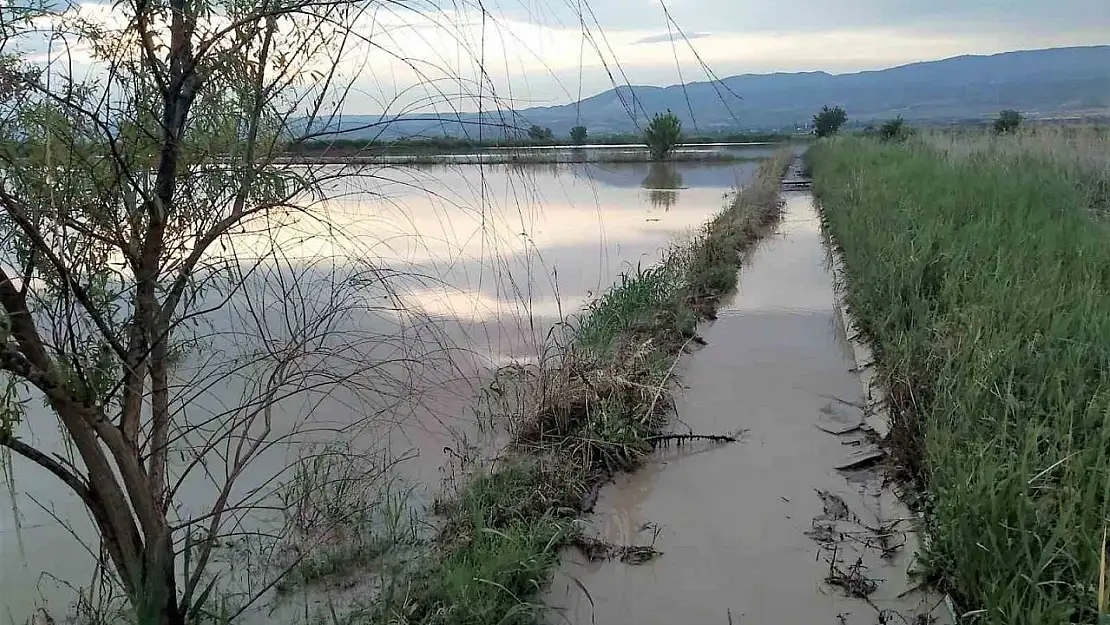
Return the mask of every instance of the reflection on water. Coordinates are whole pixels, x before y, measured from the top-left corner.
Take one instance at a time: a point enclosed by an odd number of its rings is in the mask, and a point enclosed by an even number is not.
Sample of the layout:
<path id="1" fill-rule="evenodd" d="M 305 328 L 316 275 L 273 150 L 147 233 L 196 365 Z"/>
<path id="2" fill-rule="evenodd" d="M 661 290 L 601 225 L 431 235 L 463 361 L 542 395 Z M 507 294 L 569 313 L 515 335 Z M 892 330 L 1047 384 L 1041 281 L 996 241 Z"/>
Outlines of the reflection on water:
<path id="1" fill-rule="evenodd" d="M 682 187 L 683 180 L 681 173 L 673 162 L 661 161 L 649 163 L 648 172 L 641 183 L 641 186 L 646 189 L 678 189 Z"/>
<path id="2" fill-rule="evenodd" d="M 642 187 L 648 191 L 649 200 L 653 207 L 666 211 L 676 204 L 678 199 L 678 191 L 682 186 L 682 176 L 673 162 L 650 162 L 648 174 L 641 183 Z"/>
<path id="3" fill-rule="evenodd" d="M 454 455 L 492 443 L 475 418 L 476 399 L 494 367 L 536 358 L 550 329 L 611 284 L 622 269 L 655 261 L 669 241 L 703 222 L 721 206 L 723 193 L 754 174 L 756 162 L 732 163 L 580 163 L 561 165 L 374 166 L 355 169 L 336 166 L 328 173 L 349 175 L 328 183 L 324 197 L 306 214 L 294 214 L 238 236 L 224 250 L 248 266 L 261 249 L 276 250 L 223 310 L 203 316 L 196 332 L 204 338 L 176 373 L 182 386 L 201 376 L 210 381 L 204 389 L 180 399 L 183 418 L 216 429 L 242 394 L 255 391 L 268 372 L 242 364 L 248 355 L 263 352 L 292 332 L 308 332 L 326 304 L 336 305 L 327 327 L 340 343 L 308 335 L 303 384 L 312 384 L 314 369 L 342 379 L 365 379 L 354 392 L 349 385 L 277 402 L 273 416 L 275 431 L 320 443 L 341 434 L 344 440 L 392 457 L 413 456 L 395 471 L 426 494 L 438 489 L 445 464 Z M 0 620 L 21 623 L 47 599 L 57 614 L 72 595 L 70 586 L 91 583 L 91 556 L 79 539 L 97 549 L 81 503 L 41 470 L 15 459 L 10 467 L 15 477 L 14 498 L 0 488 Z M 179 515 L 206 510 L 227 467 L 208 466 L 182 482 Z M 294 444 L 270 448 L 243 478 L 248 485 L 273 483 L 300 453 Z M 49 416 L 32 401 L 20 435 L 66 453 Z M 182 435 L 174 451 L 185 462 L 198 440 Z M 245 526 L 261 521 L 246 515 L 237 521 Z"/>
<path id="4" fill-rule="evenodd" d="M 624 266 L 653 262 L 669 239 L 701 223 L 721 206 L 723 193 L 748 178 L 757 164 L 633 163 L 598 164 L 590 163 L 403 168 L 379 168 L 367 176 L 344 180 L 330 189 L 327 224 L 311 221 L 285 230 L 288 236 L 282 245 L 287 254 L 310 257 L 322 254 L 372 255 L 380 265 L 405 267 L 422 280 L 408 291 L 409 302 L 427 312 L 454 320 L 505 323 L 515 318 L 546 322 L 536 327 L 541 330 L 581 306 L 584 301 L 608 287 Z M 663 203 L 651 195 L 653 188 L 666 194 Z M 528 337 L 533 343 L 542 338 L 542 332 Z M 664 215 L 647 207 L 668 209 Z"/>

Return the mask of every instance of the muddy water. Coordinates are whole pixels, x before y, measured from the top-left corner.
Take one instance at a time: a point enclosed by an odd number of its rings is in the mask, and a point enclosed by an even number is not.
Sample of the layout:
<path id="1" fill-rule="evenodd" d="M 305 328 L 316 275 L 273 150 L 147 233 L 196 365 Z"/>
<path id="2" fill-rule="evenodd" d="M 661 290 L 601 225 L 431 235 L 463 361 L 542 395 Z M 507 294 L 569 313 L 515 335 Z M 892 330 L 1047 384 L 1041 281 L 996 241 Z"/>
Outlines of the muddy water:
<path id="1" fill-rule="evenodd" d="M 670 241 L 721 208 L 725 192 L 749 179 L 758 163 L 607 164 L 361 168 L 327 188 L 327 197 L 314 207 L 327 217 L 328 228 L 310 219 L 286 224 L 276 233 L 281 262 L 265 264 L 223 314 L 205 319 L 206 341 L 178 368 L 179 383 L 205 378 L 210 387 L 175 406 L 189 423 L 214 422 L 245 393 L 255 392 L 266 371 L 234 368 L 235 357 L 308 324 L 316 310 L 341 302 L 332 343 L 318 345 L 311 366 L 339 377 L 358 376 L 362 386 L 305 394 L 278 403 L 273 414 L 274 434 L 321 444 L 340 440 L 373 454 L 374 462 L 406 457 L 388 471 L 425 498 L 439 488 L 449 462 L 488 435 L 475 421 L 475 403 L 494 366 L 534 359 L 549 329 L 632 265 L 652 263 Z M 80 504 L 49 475 L 15 458 L 13 489 L 0 488 L 0 622 L 23 623 L 37 606 L 47 604 L 55 615 L 62 614 L 74 588 L 92 583 L 92 528 Z M 179 518 L 205 511 L 226 471 L 216 462 L 181 479 Z M 267 450 L 242 477 L 236 496 L 285 472 L 300 450 L 292 443 Z M 66 453 L 50 415 L 32 397 L 20 436 L 53 452 Z M 181 477 L 193 442 L 184 436 L 171 455 L 182 460 L 170 472 Z M 267 245 L 243 235 L 236 253 L 242 258 Z M 245 507 L 238 528 L 258 527 L 263 520 Z M 365 364 L 391 359 L 401 364 L 374 370 Z M 774 148 L 758 147 L 746 153 L 759 158 Z M 318 381 L 306 377 L 293 384 L 312 385 Z"/>
<path id="2" fill-rule="evenodd" d="M 781 228 L 759 246 L 742 272 L 738 296 L 702 334 L 709 344 L 686 361 L 676 430 L 710 434 L 745 431 L 743 442 L 724 445 L 688 445 L 662 452 L 643 469 L 602 489 L 589 530 L 616 544 L 652 545 L 663 554 L 649 563 L 587 562 L 579 552 L 569 552 L 547 599 L 556 610 L 550 621 L 600 625 L 696 623 L 817 624 L 900 622 L 891 611 L 907 617 L 936 608 L 936 601 L 903 591 L 914 545 L 903 510 L 873 470 L 840 471 L 835 469 L 867 452 L 868 442 L 859 429 L 836 435 L 863 423 L 861 387 L 834 302 L 833 283 L 811 197 L 791 192 Z M 844 596 L 851 591 L 869 595 L 868 601 Z M 849 589 L 829 584 L 830 577 L 852 585 Z"/>

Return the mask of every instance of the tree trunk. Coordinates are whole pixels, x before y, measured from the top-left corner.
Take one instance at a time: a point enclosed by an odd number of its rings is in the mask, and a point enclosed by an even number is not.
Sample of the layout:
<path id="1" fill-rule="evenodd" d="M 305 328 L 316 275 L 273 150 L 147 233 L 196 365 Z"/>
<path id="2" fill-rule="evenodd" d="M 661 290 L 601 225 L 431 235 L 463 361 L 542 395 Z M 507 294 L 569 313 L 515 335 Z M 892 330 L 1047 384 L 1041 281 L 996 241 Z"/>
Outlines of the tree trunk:
<path id="1" fill-rule="evenodd" d="M 179 606 L 177 599 L 176 579 L 174 569 L 172 546 L 166 556 L 161 559 L 169 561 L 156 573 L 163 581 L 163 585 L 165 590 L 162 614 L 162 625 L 185 625 L 186 621 L 184 611 L 187 606 Z"/>
<path id="2" fill-rule="evenodd" d="M 175 558 L 171 539 L 164 523 L 159 530 L 160 536 L 150 536 L 144 551 L 142 568 L 144 576 L 137 588 L 138 595 L 132 597 L 132 605 L 136 606 L 139 614 L 138 625 L 185 625 L 186 620 L 185 616 L 186 606 L 179 605 L 175 569 Z"/>

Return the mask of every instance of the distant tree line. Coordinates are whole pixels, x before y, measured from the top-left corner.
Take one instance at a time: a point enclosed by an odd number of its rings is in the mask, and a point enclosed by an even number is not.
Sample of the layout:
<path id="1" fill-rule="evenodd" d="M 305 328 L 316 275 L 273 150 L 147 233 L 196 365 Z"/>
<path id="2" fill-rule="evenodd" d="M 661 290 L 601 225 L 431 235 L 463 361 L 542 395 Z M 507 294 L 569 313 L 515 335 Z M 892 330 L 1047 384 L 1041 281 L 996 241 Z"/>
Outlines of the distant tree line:
<path id="1" fill-rule="evenodd" d="M 848 115 L 842 107 L 825 105 L 812 119 L 812 133 L 818 137 L 827 137 L 837 134 L 848 121 Z M 907 126 L 903 117 L 900 115 L 885 122 L 878 128 L 870 124 L 862 129 L 862 134 L 869 136 L 876 136 L 885 141 L 902 141 L 913 135 L 912 129 Z M 990 125 L 990 129 L 996 134 L 1002 135 L 1015 132 L 1024 122 L 1024 118 L 1019 111 L 1007 109 L 1000 112 Z"/>
<path id="2" fill-rule="evenodd" d="M 554 134 L 550 127 L 542 127 L 538 125 L 532 125 L 529 129 L 527 135 L 529 140 L 540 143 L 548 143 L 554 141 Z"/>
<path id="3" fill-rule="evenodd" d="M 656 161 L 665 159 L 678 144 L 694 144 L 740 142 L 782 142 L 796 137 L 792 134 L 779 132 L 726 132 L 683 135 L 679 118 L 669 110 L 655 115 L 642 133 L 608 133 L 591 136 L 586 126 L 580 125 L 573 127 L 565 138 L 555 136 L 552 128 L 536 125 L 514 131 L 517 137 L 481 138 L 445 136 L 410 137 L 386 140 L 350 139 L 342 138 L 313 140 L 290 145 L 286 152 L 296 155 L 373 155 L 377 154 L 461 152 L 492 148 L 552 146 L 579 146 L 591 142 L 604 145 L 647 145 Z M 849 117 L 843 107 L 826 105 L 812 119 L 812 134 L 822 138 L 835 135 L 847 124 Z M 899 115 L 876 128 L 870 125 L 862 129 L 863 134 L 877 136 L 885 140 L 904 140 L 913 133 Z M 1004 110 L 993 122 L 991 127 L 997 135 L 1015 131 L 1024 121 L 1019 111 Z"/>

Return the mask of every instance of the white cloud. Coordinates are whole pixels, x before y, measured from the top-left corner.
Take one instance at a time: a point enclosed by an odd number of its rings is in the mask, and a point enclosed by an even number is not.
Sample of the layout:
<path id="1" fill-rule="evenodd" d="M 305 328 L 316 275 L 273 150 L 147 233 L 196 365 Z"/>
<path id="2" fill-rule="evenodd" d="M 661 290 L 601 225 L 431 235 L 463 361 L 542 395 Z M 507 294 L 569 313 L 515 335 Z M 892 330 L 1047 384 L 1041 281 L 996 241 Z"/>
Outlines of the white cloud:
<path id="1" fill-rule="evenodd" d="M 422 11 L 401 3 L 375 4 L 357 20 L 354 38 L 340 58 L 340 76 L 354 86 L 343 109 L 346 114 L 435 110 L 445 111 L 508 106 L 519 107 L 560 104 L 607 89 L 616 84 L 665 84 L 709 78 L 703 63 L 717 76 L 801 70 L 854 71 L 968 53 L 991 53 L 1023 48 L 1104 43 L 1110 20 L 1110 4 L 1101 0 L 1059 0 L 1058 14 L 1070 15 L 1049 20 L 1042 3 L 965 3 L 949 0 L 931 4 L 866 0 L 849 12 L 817 0 L 771 3 L 742 0 L 670 0 L 666 6 L 688 37 L 681 39 L 656 0 L 593 0 L 586 14 L 576 15 L 576 0 L 505 1 L 484 15 L 473 0 L 444 1 L 421 0 Z M 121 15 L 104 4 L 86 3 L 79 6 L 81 16 L 117 23 Z M 76 44 L 69 49 L 78 67 L 87 61 L 88 50 Z M 711 35 L 693 30 L 706 27 L 715 29 Z M 42 57 L 44 39 L 33 48 Z M 1040 18 L 1040 28 L 1029 27 Z M 913 17 L 914 28 L 904 26 Z"/>
<path id="2" fill-rule="evenodd" d="M 683 35 L 673 31 L 671 32 L 645 36 L 634 43 L 641 44 L 668 43 L 680 43 L 684 40 L 691 40 L 711 36 L 711 33 L 686 33 Z"/>
<path id="3" fill-rule="evenodd" d="M 560 104 L 628 82 L 634 84 L 669 84 L 710 78 L 703 63 L 718 77 L 742 73 L 825 70 L 835 73 L 856 71 L 965 54 L 987 54 L 1025 48 L 1104 43 L 1104 31 L 1045 32 L 1038 34 L 891 28 L 843 29 L 803 33 L 777 32 L 719 32 L 676 43 L 642 45 L 658 37 L 658 31 L 632 30 L 583 31 L 573 28 L 557 28 L 503 19 L 494 25 L 487 24 L 485 55 L 484 76 L 499 97 L 517 107 Z M 453 105 L 463 110 L 476 109 L 474 82 L 483 74 L 472 53 L 479 48 L 453 48 L 448 40 L 437 49 L 415 40 L 398 41 L 399 47 L 421 58 L 435 58 L 447 61 L 433 68 L 424 65 L 424 78 L 438 78 L 436 86 L 455 80 L 457 98 Z M 368 73 L 358 77 L 358 91 L 346 107 L 348 113 L 376 111 L 373 102 L 396 92 L 399 85 L 415 85 L 420 81 L 414 72 L 396 64 L 384 73 L 396 80 L 383 92 L 375 92 L 381 85 L 382 64 L 367 64 Z M 455 21 L 463 33 L 452 33 L 467 42 L 478 38 L 473 24 Z M 451 109 L 433 105 L 420 108 Z"/>

